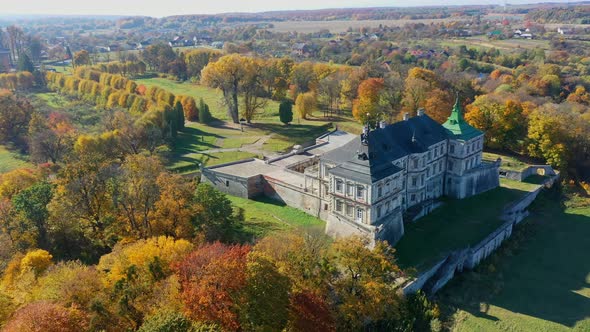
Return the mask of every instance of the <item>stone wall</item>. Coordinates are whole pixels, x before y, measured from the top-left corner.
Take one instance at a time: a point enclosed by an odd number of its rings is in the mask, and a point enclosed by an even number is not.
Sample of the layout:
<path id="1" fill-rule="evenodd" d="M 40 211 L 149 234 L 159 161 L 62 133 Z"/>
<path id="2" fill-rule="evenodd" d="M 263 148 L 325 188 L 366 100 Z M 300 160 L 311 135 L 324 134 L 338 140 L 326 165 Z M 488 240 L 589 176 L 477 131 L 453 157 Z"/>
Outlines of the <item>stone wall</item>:
<path id="1" fill-rule="evenodd" d="M 261 175 L 257 175 L 250 177 L 243 177 L 216 172 L 213 168 L 203 168 L 201 171 L 201 182 L 210 184 L 220 191 L 235 196 L 246 198 L 253 198 L 263 193 L 263 179 Z M 218 166 L 226 166 L 251 161 L 252 159 L 244 160 L 238 162 L 225 164 Z"/>
<path id="2" fill-rule="evenodd" d="M 352 222 L 334 215 L 329 213 L 327 220 L 325 233 L 334 238 L 340 238 L 354 236 L 359 236 L 365 238 L 369 240 L 368 246 L 372 248 L 375 244 L 375 237 L 376 227 L 369 225 L 363 225 L 358 223 Z"/>
<path id="3" fill-rule="evenodd" d="M 264 177 L 264 194 L 270 198 L 277 200 L 286 204 L 289 206 L 297 208 L 309 214 L 324 220 L 327 218 L 327 209 L 328 201 L 325 202 L 319 198 L 319 196 L 306 192 L 304 188 L 301 188 L 266 175 Z M 302 176 L 302 174 L 296 173 Z"/>
<path id="4" fill-rule="evenodd" d="M 523 181 L 530 176 L 534 175 L 538 175 L 553 176 L 557 174 L 552 167 L 548 165 L 532 165 L 520 171 L 509 170 L 500 168 L 500 176 L 513 180 L 519 181 Z"/>
<path id="5" fill-rule="evenodd" d="M 499 186 L 499 179 L 498 175 L 499 163 L 483 163 L 478 167 L 474 168 L 466 172 L 461 176 L 447 175 L 447 184 L 445 191 L 447 196 L 458 199 L 462 199 L 479 194 L 486 191 L 490 190 Z M 449 179 L 453 183 L 449 184 Z"/>

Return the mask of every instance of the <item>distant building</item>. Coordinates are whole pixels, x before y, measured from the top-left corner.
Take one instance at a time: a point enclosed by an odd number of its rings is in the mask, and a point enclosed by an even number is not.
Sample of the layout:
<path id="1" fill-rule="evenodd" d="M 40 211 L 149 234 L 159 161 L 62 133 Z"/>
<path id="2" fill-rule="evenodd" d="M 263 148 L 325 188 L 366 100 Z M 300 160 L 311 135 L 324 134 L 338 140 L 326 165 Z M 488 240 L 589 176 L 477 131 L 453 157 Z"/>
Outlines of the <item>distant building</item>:
<path id="1" fill-rule="evenodd" d="M 293 45 L 292 49 L 292 53 L 297 56 L 305 56 L 310 52 L 306 43 L 297 43 Z"/>

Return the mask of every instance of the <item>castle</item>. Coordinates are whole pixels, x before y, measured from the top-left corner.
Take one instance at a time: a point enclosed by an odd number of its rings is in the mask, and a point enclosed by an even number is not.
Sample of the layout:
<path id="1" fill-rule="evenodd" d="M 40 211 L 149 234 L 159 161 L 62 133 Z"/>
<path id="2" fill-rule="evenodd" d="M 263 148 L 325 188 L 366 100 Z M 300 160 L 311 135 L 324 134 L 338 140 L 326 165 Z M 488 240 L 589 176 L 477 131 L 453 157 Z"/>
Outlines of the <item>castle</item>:
<path id="1" fill-rule="evenodd" d="M 442 126 L 420 110 L 415 117 L 404 116 L 403 121 L 387 125 L 382 121 L 376 129 L 365 128 L 362 135 L 356 136 L 340 132 L 335 132 L 320 138 L 311 146 L 272 160 L 264 161 L 253 159 L 202 169 L 202 181 L 213 185 L 224 192 L 249 198 L 259 195 L 266 195 L 326 220 L 326 232 L 333 236 L 361 235 L 373 240 L 386 240 L 393 245 L 404 235 L 404 221 L 408 222 L 428 213 L 440 204 L 439 199 L 443 196 L 460 199 L 481 193 L 499 186 L 499 162 L 491 163 L 482 162 L 483 133 L 469 125 L 463 118 L 458 98 L 448 119 Z"/>

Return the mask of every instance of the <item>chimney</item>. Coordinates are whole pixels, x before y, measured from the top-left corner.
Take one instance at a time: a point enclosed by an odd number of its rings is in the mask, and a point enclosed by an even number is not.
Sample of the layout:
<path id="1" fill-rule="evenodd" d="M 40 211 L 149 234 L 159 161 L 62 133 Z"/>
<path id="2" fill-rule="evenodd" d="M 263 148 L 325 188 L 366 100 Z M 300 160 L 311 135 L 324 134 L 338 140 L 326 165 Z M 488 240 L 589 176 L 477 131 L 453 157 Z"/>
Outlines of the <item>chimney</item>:
<path id="1" fill-rule="evenodd" d="M 409 120 L 409 113 L 405 112 L 407 113 L 404 113 L 403 118 L 404 122 L 405 121 Z"/>
<path id="2" fill-rule="evenodd" d="M 422 108 L 421 108 L 417 110 L 417 115 L 419 116 L 423 116 L 425 112 L 426 111 Z"/>
<path id="3" fill-rule="evenodd" d="M 386 122 L 383 120 L 382 119 L 379 123 L 379 127 L 380 129 L 384 129 L 386 126 Z"/>

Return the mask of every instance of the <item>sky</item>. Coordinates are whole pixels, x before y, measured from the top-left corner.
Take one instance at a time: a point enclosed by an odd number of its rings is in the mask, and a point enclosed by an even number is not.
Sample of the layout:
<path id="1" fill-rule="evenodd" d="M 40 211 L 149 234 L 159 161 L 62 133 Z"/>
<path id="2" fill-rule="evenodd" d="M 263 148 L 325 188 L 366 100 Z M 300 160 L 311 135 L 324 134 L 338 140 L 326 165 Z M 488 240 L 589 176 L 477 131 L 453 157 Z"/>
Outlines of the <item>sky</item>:
<path id="1" fill-rule="evenodd" d="M 279 10 L 335 8 L 379 7 L 385 6 L 392 7 L 444 5 L 485 4 L 502 4 L 504 0 L 462 0 L 458 1 L 438 0 L 416 0 L 411 2 L 395 0 L 288 0 L 156 0 L 24 0 L 0 0 L 0 15 L 20 14 L 73 15 L 143 15 L 157 17 L 176 15 L 199 14 L 209 14 L 229 12 L 257 12 Z M 506 2 L 514 4 L 535 2 L 541 0 L 506 0 Z M 555 0 L 552 2 L 567 2 L 567 0 Z"/>

